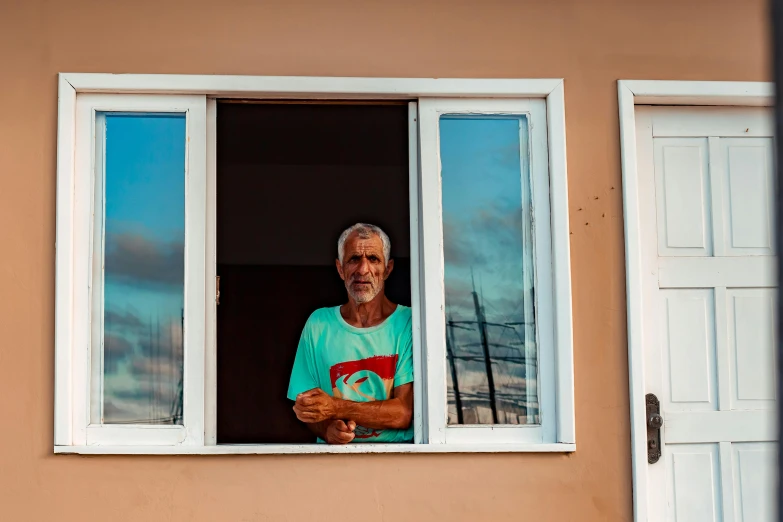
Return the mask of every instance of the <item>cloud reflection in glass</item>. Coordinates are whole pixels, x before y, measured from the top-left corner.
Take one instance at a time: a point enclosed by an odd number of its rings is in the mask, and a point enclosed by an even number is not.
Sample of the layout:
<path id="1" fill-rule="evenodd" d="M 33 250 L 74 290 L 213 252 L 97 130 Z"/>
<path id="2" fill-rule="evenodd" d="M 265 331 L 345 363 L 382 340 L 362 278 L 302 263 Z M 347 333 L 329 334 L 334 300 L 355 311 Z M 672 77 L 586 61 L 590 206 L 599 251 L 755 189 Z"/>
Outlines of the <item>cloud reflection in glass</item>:
<path id="1" fill-rule="evenodd" d="M 105 125 L 104 232 L 104 297 L 101 423 L 109 424 L 182 424 L 184 270 L 186 119 L 185 114 L 105 113 L 95 120 Z"/>
<path id="2" fill-rule="evenodd" d="M 448 424 L 539 424 L 536 360 L 536 335 L 534 311 L 534 280 L 528 136 L 528 118 L 524 115 L 443 115 L 440 120 L 440 155 L 441 161 L 448 372 Z"/>

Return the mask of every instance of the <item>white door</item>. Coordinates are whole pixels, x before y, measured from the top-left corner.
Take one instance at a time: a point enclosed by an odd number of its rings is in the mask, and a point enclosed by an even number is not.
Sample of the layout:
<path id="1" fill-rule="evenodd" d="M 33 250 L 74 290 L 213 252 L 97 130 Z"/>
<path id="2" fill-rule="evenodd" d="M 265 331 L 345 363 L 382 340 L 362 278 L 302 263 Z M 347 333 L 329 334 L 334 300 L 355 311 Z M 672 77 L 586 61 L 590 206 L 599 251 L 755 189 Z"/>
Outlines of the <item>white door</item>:
<path id="1" fill-rule="evenodd" d="M 657 395 L 664 424 L 660 431 L 660 460 L 647 466 L 647 520 L 687 522 L 772 522 L 775 454 L 775 338 L 776 292 L 774 230 L 773 114 L 768 108 L 698 107 L 637 107 L 636 121 L 642 244 L 645 393 Z"/>

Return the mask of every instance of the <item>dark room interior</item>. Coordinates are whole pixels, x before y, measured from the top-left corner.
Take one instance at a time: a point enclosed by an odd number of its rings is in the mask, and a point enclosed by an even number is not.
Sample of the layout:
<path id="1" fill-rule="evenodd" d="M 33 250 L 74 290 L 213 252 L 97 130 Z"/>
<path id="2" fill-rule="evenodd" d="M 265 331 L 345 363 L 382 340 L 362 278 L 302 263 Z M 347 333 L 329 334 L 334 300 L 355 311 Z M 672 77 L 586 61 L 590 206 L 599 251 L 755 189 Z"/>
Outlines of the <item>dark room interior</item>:
<path id="1" fill-rule="evenodd" d="M 386 293 L 392 301 L 410 306 L 408 109 L 406 103 L 347 103 L 247 102 L 219 101 L 217 116 L 217 273 L 220 277 L 220 303 L 217 310 L 217 443 L 228 444 L 315 442 L 315 436 L 297 420 L 285 395 L 299 337 L 308 315 L 318 308 L 346 303 L 346 293 L 335 267 L 337 240 L 342 230 L 359 221 L 379 225 L 390 237 L 395 268 L 387 283 Z"/>

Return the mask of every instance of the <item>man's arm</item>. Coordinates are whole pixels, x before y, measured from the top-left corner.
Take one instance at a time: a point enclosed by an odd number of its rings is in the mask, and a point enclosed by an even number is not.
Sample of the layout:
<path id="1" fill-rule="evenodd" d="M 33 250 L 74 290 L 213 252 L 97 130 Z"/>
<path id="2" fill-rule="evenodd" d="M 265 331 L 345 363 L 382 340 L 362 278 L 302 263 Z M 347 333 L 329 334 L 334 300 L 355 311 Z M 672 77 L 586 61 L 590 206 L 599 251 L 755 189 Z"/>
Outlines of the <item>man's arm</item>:
<path id="1" fill-rule="evenodd" d="M 368 428 L 381 429 L 405 429 L 409 427 L 411 421 L 413 409 L 413 383 L 409 383 L 393 388 L 392 398 L 387 400 L 366 402 L 355 402 L 332 397 L 319 388 L 312 389 L 297 396 L 294 410 L 299 420 L 308 424 L 322 423 L 337 419 L 351 419 L 357 424 Z"/>

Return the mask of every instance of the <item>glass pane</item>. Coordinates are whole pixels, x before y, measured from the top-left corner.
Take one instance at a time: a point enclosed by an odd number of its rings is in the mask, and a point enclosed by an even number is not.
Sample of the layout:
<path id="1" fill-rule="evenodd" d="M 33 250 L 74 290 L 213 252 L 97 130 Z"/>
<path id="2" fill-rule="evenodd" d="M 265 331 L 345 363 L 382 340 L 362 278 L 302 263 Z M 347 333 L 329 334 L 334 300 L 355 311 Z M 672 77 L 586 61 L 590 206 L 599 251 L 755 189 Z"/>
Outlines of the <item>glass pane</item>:
<path id="1" fill-rule="evenodd" d="M 536 334 L 534 312 L 534 281 L 528 139 L 528 120 L 524 115 L 501 116 L 446 116 L 439 119 L 442 187 L 448 377 L 448 424 L 539 424 L 536 360 Z"/>
<path id="2" fill-rule="evenodd" d="M 182 424 L 185 206 L 186 114 L 104 113 L 96 116 L 98 165 L 104 164 L 104 178 L 96 180 L 96 184 L 103 183 L 104 241 L 102 368 L 102 396 L 93 402 L 93 422 L 107 423 Z"/>

